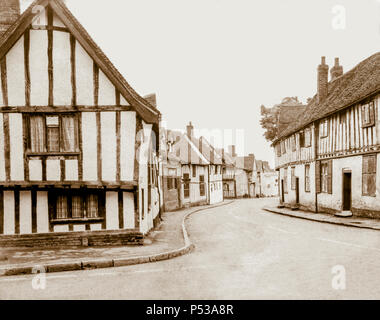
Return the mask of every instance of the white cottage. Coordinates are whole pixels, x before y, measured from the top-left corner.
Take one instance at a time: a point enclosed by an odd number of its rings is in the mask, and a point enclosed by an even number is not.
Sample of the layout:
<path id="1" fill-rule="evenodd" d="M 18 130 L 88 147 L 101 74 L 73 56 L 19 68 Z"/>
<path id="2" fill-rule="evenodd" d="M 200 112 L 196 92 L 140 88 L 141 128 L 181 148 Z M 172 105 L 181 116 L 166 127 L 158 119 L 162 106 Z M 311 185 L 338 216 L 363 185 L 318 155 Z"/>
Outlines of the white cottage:
<path id="1" fill-rule="evenodd" d="M 134 91 L 91 38 L 61 0 L 36 0 L 21 16 L 18 0 L 1 1 L 0 11 L 0 30 L 5 31 L 0 40 L 0 69 L 1 73 L 0 108 L 0 244 L 40 245 L 67 244 L 100 244 L 140 242 L 144 234 L 152 228 L 159 211 L 159 195 L 156 159 L 157 148 L 152 138 L 158 133 L 160 113 L 156 108 Z"/>

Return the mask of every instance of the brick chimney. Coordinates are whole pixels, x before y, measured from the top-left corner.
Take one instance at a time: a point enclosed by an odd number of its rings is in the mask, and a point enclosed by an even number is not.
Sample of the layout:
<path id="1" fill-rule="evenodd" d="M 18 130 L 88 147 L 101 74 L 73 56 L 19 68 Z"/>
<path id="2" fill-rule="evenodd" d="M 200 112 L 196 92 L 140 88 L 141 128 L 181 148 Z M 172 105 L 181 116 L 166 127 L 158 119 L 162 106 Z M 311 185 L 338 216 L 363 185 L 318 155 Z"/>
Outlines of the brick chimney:
<path id="1" fill-rule="evenodd" d="M 318 97 L 318 102 L 321 102 L 327 97 L 328 93 L 328 72 L 329 68 L 327 64 L 326 66 L 325 59 L 324 55 L 321 59 L 321 63 L 318 67 L 318 93 L 317 91 Z"/>
<path id="2" fill-rule="evenodd" d="M 236 147 L 235 145 L 231 145 L 228 147 L 229 151 L 229 153 L 233 156 L 231 157 L 236 157 Z"/>
<path id="3" fill-rule="evenodd" d="M 331 80 L 335 80 L 336 78 L 341 76 L 342 74 L 343 76 L 343 67 L 339 65 L 339 59 L 337 56 L 335 59 L 335 63 L 333 67 L 332 67 L 330 72 L 331 74 Z"/>
<path id="4" fill-rule="evenodd" d="M 145 101 L 146 100 L 155 108 L 157 108 L 157 103 L 156 94 L 154 93 L 146 95 L 144 97 Z"/>
<path id="5" fill-rule="evenodd" d="M 186 128 L 187 130 L 187 134 L 189 138 L 192 138 L 193 134 L 193 130 L 194 128 L 191 122 L 192 121 L 190 121 Z"/>
<path id="6" fill-rule="evenodd" d="M 0 0 L 0 36 L 2 36 L 5 32 L 20 16 L 20 5 L 19 0 Z"/>

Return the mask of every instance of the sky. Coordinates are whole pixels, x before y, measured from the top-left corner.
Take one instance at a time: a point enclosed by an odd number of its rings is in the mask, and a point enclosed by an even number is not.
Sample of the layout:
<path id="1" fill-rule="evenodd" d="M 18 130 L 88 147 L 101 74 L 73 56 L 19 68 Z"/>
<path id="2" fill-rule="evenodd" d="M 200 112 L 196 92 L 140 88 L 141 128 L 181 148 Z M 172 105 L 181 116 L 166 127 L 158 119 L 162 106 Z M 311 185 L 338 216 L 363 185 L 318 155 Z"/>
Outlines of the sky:
<path id="1" fill-rule="evenodd" d="M 302 102 L 316 93 L 317 68 L 322 56 L 326 56 L 326 62 L 332 67 L 335 57 L 339 57 L 345 73 L 361 61 L 380 50 L 380 0 L 261 0 L 66 0 L 66 4 L 135 90 L 142 95 L 156 92 L 158 107 L 163 115 L 163 120 L 167 128 L 184 130 L 189 121 L 202 133 L 218 133 L 224 138 L 212 140 L 218 147 L 236 143 L 238 155 L 254 153 L 256 158 L 269 161 L 273 167 L 274 154 L 269 142 L 262 136 L 264 132 L 259 123 L 261 105 L 268 107 L 281 102 L 284 97 L 295 96 Z M 22 0 L 22 8 L 32 1 Z"/>

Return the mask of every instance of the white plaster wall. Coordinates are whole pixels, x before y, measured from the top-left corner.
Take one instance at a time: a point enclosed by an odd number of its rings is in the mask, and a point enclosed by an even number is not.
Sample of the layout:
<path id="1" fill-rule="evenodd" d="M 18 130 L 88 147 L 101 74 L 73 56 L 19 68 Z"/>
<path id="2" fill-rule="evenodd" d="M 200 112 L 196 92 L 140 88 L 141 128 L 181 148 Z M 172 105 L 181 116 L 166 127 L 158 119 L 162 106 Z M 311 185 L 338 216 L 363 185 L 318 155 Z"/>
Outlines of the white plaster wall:
<path id="1" fill-rule="evenodd" d="M 38 191 L 37 194 L 37 209 L 36 207 L 37 215 L 37 232 L 40 233 L 48 233 L 49 231 L 49 222 L 48 201 L 48 195 L 47 191 Z"/>
<path id="2" fill-rule="evenodd" d="M 3 198 L 4 196 L 4 235 L 10 235 L 15 234 L 15 211 L 14 192 L 12 191 L 4 191 Z"/>
<path id="3" fill-rule="evenodd" d="M 23 130 L 22 113 L 9 113 L 9 124 L 10 146 L 10 161 L 11 165 L 10 170 L 11 180 L 16 181 L 20 181 L 24 180 L 24 170 L 23 147 Z"/>
<path id="4" fill-rule="evenodd" d="M 83 181 L 94 181 L 98 180 L 97 171 L 97 135 L 96 114 L 93 112 L 82 112 L 82 139 L 83 161 Z"/>
<path id="5" fill-rule="evenodd" d="M 129 106 L 130 105 L 126 99 L 121 95 L 120 96 L 120 105 L 125 106 Z"/>
<path id="6" fill-rule="evenodd" d="M 77 96 L 77 105 L 94 105 L 94 96 L 93 73 L 93 61 L 81 45 L 76 40 L 76 74 Z"/>
<path id="7" fill-rule="evenodd" d="M 53 25 L 59 27 L 66 27 L 66 26 L 55 13 L 53 16 Z"/>
<path id="8" fill-rule="evenodd" d="M 114 230 L 119 229 L 118 207 L 118 193 L 109 191 L 110 192 L 106 192 L 106 229 L 109 230 Z"/>
<path id="9" fill-rule="evenodd" d="M 77 181 L 78 179 L 78 160 L 65 160 L 65 180 L 68 181 Z"/>
<path id="10" fill-rule="evenodd" d="M 101 129 L 102 161 L 102 181 L 116 181 L 116 112 L 101 112 Z"/>
<path id="11" fill-rule="evenodd" d="M 52 160 L 48 159 L 47 161 L 46 159 L 46 177 L 48 181 L 60 181 L 61 179 L 60 164 L 60 160 Z"/>
<path id="12" fill-rule="evenodd" d="M 29 160 L 29 177 L 30 181 L 42 181 L 42 160 Z"/>
<path id="13" fill-rule="evenodd" d="M 123 192 L 123 210 L 124 228 L 127 229 L 131 229 L 135 228 L 135 217 L 134 198 L 134 194 L 131 192 Z"/>
<path id="14" fill-rule="evenodd" d="M 76 231 L 84 231 L 86 230 L 86 226 L 82 224 L 80 225 L 73 225 L 73 229 L 74 233 Z"/>
<path id="15" fill-rule="evenodd" d="M 48 71 L 48 45 L 47 32 L 43 30 L 30 30 L 30 54 L 29 63 L 31 87 L 30 98 L 31 105 L 36 106 L 44 106 L 48 105 L 49 86 Z"/>
<path id="16" fill-rule="evenodd" d="M 7 64 L 7 74 L 8 96 L 8 100 L 9 106 L 25 106 L 25 79 L 24 56 L 24 36 L 22 36 L 16 43 L 6 56 Z"/>
<path id="17" fill-rule="evenodd" d="M 99 105 L 115 105 L 116 103 L 115 88 L 102 71 L 103 70 L 99 70 Z"/>
<path id="18" fill-rule="evenodd" d="M 32 217 L 31 210 L 32 206 L 31 199 L 31 192 L 29 191 L 20 191 L 20 214 L 19 218 L 21 219 L 19 220 L 20 226 L 20 234 L 28 234 L 32 233 Z"/>
<path id="19" fill-rule="evenodd" d="M 69 226 L 67 225 L 55 225 L 54 228 L 54 232 L 69 232 Z"/>
<path id="20" fill-rule="evenodd" d="M 70 34 L 66 32 L 53 31 L 53 74 L 54 82 L 53 86 L 54 98 L 54 105 L 71 105 L 72 94 L 71 77 L 70 46 Z"/>
<path id="21" fill-rule="evenodd" d="M 102 229 L 102 225 L 100 224 L 91 224 L 90 226 L 90 230 L 93 231 L 98 231 Z"/>
<path id="22" fill-rule="evenodd" d="M 134 173 L 135 148 L 136 130 L 136 112 L 121 112 L 120 121 L 120 167 L 120 177 L 122 181 L 132 181 Z"/>

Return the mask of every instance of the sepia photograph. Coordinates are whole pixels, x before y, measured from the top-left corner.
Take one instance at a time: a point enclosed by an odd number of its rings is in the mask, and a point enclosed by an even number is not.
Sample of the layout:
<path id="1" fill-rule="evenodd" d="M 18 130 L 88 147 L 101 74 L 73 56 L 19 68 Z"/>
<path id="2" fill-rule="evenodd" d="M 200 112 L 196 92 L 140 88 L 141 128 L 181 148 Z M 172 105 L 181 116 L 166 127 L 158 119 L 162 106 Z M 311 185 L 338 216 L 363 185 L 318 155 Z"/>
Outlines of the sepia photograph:
<path id="1" fill-rule="evenodd" d="M 151 319 L 195 318 L 200 317 L 243 319 L 238 302 L 293 300 L 380 300 L 380 166 L 380 0 L 71 0 L 0 0 L 0 300 L 122 300 L 124 307 Z"/>

